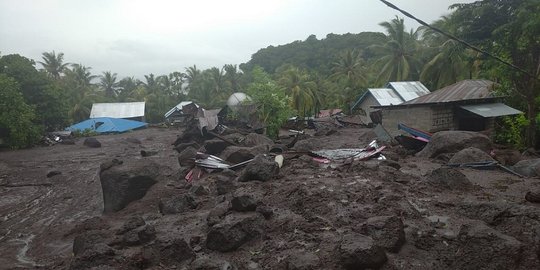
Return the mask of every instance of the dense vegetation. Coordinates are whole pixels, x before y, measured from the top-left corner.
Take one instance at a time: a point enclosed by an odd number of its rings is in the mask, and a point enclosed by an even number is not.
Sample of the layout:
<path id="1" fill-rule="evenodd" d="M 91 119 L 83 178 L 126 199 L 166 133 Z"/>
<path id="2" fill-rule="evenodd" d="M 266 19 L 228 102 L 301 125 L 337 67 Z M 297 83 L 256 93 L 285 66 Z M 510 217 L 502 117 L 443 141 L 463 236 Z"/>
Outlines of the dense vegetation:
<path id="1" fill-rule="evenodd" d="M 540 101 L 540 4 L 538 0 L 486 0 L 452 6 L 453 13 L 431 24 L 487 51 L 494 53 L 525 71 L 518 71 L 471 49 L 427 27 L 407 30 L 402 17 L 380 23 L 386 33 L 330 34 L 320 40 L 311 34 L 306 40 L 275 47 L 271 46 L 255 53 L 250 61 L 239 66 L 229 65 L 201 70 L 194 65 L 183 70 L 161 75 L 148 74 L 141 80 L 132 77 L 118 78 L 116 73 L 109 71 L 93 75 L 89 66 L 65 62 L 63 53 L 45 52 L 38 63 L 19 55 L 0 56 L 0 140 L 14 149 L 33 144 L 42 132 L 57 129 L 88 118 L 92 103 L 103 102 L 146 101 L 146 117 L 149 122 L 161 122 L 166 111 L 183 100 L 193 100 L 208 108 L 221 107 L 232 92 L 247 91 L 260 105 L 259 115 L 269 126 L 276 127 L 289 115 L 311 115 L 319 109 L 340 107 L 346 109 L 368 87 L 380 87 L 389 81 L 420 80 L 432 90 L 437 89 L 463 79 L 474 78 L 490 79 L 499 83 L 501 94 L 507 95 L 509 104 L 527 112 L 525 117 L 505 119 L 502 123 L 506 128 L 501 129 L 497 137 L 502 141 L 522 146 L 532 146 L 535 142 L 535 135 L 540 116 L 537 108 Z"/>

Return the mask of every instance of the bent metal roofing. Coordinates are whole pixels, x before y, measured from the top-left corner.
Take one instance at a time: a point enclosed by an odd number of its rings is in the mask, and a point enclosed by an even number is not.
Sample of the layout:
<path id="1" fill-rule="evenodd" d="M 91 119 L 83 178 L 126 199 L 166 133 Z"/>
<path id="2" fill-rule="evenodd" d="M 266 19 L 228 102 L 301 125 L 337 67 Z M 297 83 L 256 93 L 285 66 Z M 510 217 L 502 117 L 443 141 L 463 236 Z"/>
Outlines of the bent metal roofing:
<path id="1" fill-rule="evenodd" d="M 126 102 L 122 103 L 94 103 L 90 114 L 90 118 L 106 117 L 117 118 L 123 118 L 144 117 L 145 113 L 145 102 Z"/>

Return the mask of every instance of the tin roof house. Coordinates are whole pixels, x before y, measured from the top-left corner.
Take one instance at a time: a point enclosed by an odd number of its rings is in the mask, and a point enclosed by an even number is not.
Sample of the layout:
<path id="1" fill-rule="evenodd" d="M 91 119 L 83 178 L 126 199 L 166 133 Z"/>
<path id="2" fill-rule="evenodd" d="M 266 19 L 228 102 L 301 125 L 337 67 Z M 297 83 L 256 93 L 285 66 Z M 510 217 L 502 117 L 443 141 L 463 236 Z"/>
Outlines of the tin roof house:
<path id="1" fill-rule="evenodd" d="M 422 130 L 430 132 L 435 132 L 445 130 L 490 131 L 494 126 L 494 121 L 495 117 L 508 115 L 520 114 L 522 112 L 506 105 L 501 102 L 501 97 L 496 96 L 494 91 L 495 83 L 488 80 L 463 80 L 430 93 L 404 102 L 399 104 L 382 104 L 372 108 L 376 110 L 381 110 L 383 127 L 393 136 L 399 135 L 398 126 L 401 123 Z"/>
<path id="2" fill-rule="evenodd" d="M 431 92 L 420 82 L 416 81 L 409 81 L 407 82 L 391 82 L 386 85 L 385 88 L 370 88 L 361 96 L 358 99 L 351 108 L 351 111 L 359 111 L 360 120 L 365 124 L 373 123 L 369 114 L 380 109 L 374 109 L 374 106 L 382 106 L 397 105 L 428 94 Z"/>

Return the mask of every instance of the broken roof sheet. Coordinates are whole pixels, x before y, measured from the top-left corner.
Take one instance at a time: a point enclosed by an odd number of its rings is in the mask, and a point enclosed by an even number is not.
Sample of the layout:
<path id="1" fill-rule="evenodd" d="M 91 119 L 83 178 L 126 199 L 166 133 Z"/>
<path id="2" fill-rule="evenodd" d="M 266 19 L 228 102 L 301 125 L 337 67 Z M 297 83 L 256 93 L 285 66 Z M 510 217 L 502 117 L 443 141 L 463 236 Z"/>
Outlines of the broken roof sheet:
<path id="1" fill-rule="evenodd" d="M 487 103 L 485 104 L 480 104 L 460 106 L 460 107 L 477 115 L 484 117 L 493 117 L 518 114 L 524 113 L 520 111 L 506 105 L 502 103 Z"/>
<path id="2" fill-rule="evenodd" d="M 145 102 L 126 102 L 122 103 L 94 103 L 90 114 L 90 118 L 108 117 L 115 118 L 123 118 L 144 117 L 145 113 Z"/>
<path id="3" fill-rule="evenodd" d="M 182 111 L 183 106 L 193 103 L 192 101 L 183 101 L 181 102 L 172 108 L 166 113 L 164 115 L 165 118 L 167 118 L 175 112 L 180 111 Z M 198 107 L 196 104 L 195 105 Z"/>
<path id="4" fill-rule="evenodd" d="M 430 92 L 421 82 L 417 81 L 406 81 L 404 82 L 392 82 L 388 83 L 386 87 L 394 89 L 404 101 L 407 101 L 429 94 Z"/>
<path id="5" fill-rule="evenodd" d="M 402 105 L 423 104 L 452 102 L 465 100 L 478 99 L 491 98 L 495 97 L 493 92 L 494 82 L 487 80 L 464 80 L 435 91 L 428 94 L 403 103 Z"/>

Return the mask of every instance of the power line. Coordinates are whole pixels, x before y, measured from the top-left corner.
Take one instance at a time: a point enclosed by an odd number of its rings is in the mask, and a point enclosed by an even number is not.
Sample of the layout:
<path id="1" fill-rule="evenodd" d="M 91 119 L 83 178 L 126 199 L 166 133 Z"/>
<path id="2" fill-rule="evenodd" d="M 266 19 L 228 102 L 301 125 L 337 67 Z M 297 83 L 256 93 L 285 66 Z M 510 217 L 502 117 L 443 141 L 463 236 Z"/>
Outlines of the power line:
<path id="1" fill-rule="evenodd" d="M 408 12 L 403 10 L 391 3 L 385 0 L 379 0 L 389 7 L 396 10 L 400 12 L 406 16 L 416 21 L 420 24 L 429 28 L 453 40 L 457 41 L 465 46 L 470 48 L 476 51 L 491 57 L 507 66 L 508 66 L 533 78 L 539 79 L 527 71 L 495 55 L 481 49 L 473 45 L 472 45 L 465 41 L 458 38 L 451 34 L 447 33 L 436 27 L 432 26 L 420 19 L 419 19 Z"/>

